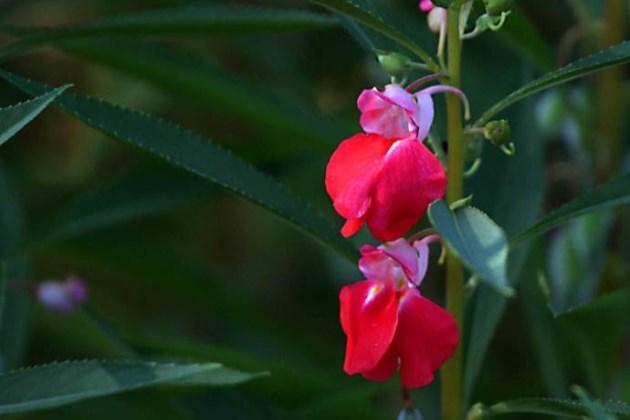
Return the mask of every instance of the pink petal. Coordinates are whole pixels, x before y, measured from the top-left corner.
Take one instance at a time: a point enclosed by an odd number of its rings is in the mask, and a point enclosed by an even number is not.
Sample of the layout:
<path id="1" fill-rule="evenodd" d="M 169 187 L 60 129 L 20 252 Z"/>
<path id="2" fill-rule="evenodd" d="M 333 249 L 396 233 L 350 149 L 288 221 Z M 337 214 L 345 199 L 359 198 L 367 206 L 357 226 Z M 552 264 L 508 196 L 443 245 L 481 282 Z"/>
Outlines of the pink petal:
<path id="1" fill-rule="evenodd" d="M 390 103 L 402 108 L 407 111 L 414 112 L 417 107 L 413 95 L 401 86 L 397 84 L 390 84 L 385 86 L 384 92 L 382 94 Z"/>
<path id="2" fill-rule="evenodd" d="M 416 259 L 417 266 L 416 275 L 412 281 L 417 286 L 419 286 L 424 278 L 428 269 L 429 253 L 429 244 L 436 241 L 440 240 L 437 235 L 431 235 L 419 240 L 414 242 L 413 246 L 417 252 L 417 261 Z"/>
<path id="3" fill-rule="evenodd" d="M 361 112 L 360 124 L 364 131 L 390 138 L 403 138 L 408 136 L 410 132 L 415 132 L 415 126 L 411 118 L 416 111 L 417 107 L 413 95 L 399 85 L 391 84 L 386 86 L 384 92 L 380 92 L 374 88 L 369 90 L 364 90 L 360 95 L 357 102 L 357 106 Z"/>
<path id="4" fill-rule="evenodd" d="M 387 242 L 379 247 L 401 267 L 409 281 L 412 281 L 416 277 L 418 264 L 417 259 L 418 258 L 417 251 L 409 243 L 405 238 L 400 238 L 394 241 Z"/>
<path id="5" fill-rule="evenodd" d="M 361 219 L 369 209 L 371 202 L 371 194 L 375 179 L 382 167 L 384 158 L 393 141 L 375 135 L 357 134 L 341 143 L 331 157 L 326 169 L 326 177 L 325 181 L 326 189 L 332 200 L 336 211 L 342 216 L 348 219 Z M 344 229 L 348 233 L 357 230 L 360 225 L 359 220 L 355 220 Z"/>
<path id="6" fill-rule="evenodd" d="M 432 98 L 430 94 L 422 93 L 424 91 L 421 91 L 416 94 L 416 98 L 418 105 L 417 111 L 414 115 L 414 122 L 418 128 L 418 132 L 417 136 L 420 141 L 426 138 L 430 132 L 434 118 L 434 106 Z"/>
<path id="7" fill-rule="evenodd" d="M 398 304 L 395 291 L 392 286 L 382 282 L 366 280 L 344 287 L 340 292 L 340 321 L 347 338 L 346 352 L 344 364 L 344 371 L 350 375 L 372 370 L 378 365 L 392 343 L 398 322 Z"/>
<path id="8" fill-rule="evenodd" d="M 417 141 L 409 139 L 395 142 L 387 153 L 379 175 L 375 180 L 370 209 L 366 216 L 369 229 L 375 237 L 382 241 L 392 240 L 404 236 L 423 215 L 431 202 L 443 196 L 446 188 L 446 179 L 444 171 L 438 159 L 423 145 Z"/>
<path id="9" fill-rule="evenodd" d="M 434 6 L 431 0 L 421 0 L 419 3 L 419 9 L 423 12 L 427 13 L 431 11 L 432 10 Z"/>
<path id="10" fill-rule="evenodd" d="M 358 263 L 358 267 L 365 277 L 370 280 L 376 280 L 393 284 L 399 277 L 404 277 L 404 273 L 397 262 L 389 256 L 380 248 L 368 247 L 363 246 L 361 250 L 362 257 L 360 259 Z"/>
<path id="11" fill-rule="evenodd" d="M 453 355 L 459 342 L 459 331 L 454 319 L 447 311 L 420 295 L 416 289 L 408 289 L 400 299 L 398 327 L 394 341 L 394 345 L 400 357 L 401 363 L 400 368 L 401 382 L 405 388 L 415 388 L 425 386 L 432 382 L 434 378 L 434 372 Z"/>

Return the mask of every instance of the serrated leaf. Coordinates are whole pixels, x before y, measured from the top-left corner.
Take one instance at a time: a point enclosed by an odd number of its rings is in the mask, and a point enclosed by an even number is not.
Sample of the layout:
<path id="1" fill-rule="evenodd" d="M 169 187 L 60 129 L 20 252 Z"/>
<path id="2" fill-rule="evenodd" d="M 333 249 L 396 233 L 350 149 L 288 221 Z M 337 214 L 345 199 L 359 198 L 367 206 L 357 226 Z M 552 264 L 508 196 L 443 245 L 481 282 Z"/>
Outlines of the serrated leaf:
<path id="1" fill-rule="evenodd" d="M 394 27 L 384 21 L 380 17 L 350 0 L 310 0 L 314 3 L 336 12 L 340 13 L 349 17 L 393 40 L 413 53 L 423 61 L 433 72 L 439 72 L 440 68 L 426 51 L 410 38 Z"/>
<path id="2" fill-rule="evenodd" d="M 116 394 L 158 385 L 235 385 L 252 379 L 258 376 L 228 369 L 217 363 L 189 364 L 162 363 L 139 361 L 91 361 L 69 361 L 13 371 L 0 376 L 0 414 L 15 414 L 65 405 L 86 399 Z"/>
<path id="3" fill-rule="evenodd" d="M 0 146 L 6 142 L 44 110 L 53 100 L 71 86 L 66 85 L 51 90 L 47 92 L 43 93 L 39 96 L 15 105 L 0 109 Z"/>
<path id="4" fill-rule="evenodd" d="M 509 295 L 513 293 L 507 281 L 506 268 L 508 251 L 507 240 L 502 229 L 484 213 L 474 207 L 462 207 L 452 211 L 442 199 L 431 204 L 428 211 L 428 215 L 431 223 L 452 252 L 453 251 L 470 270 L 488 285 L 500 293 Z"/>
<path id="5" fill-rule="evenodd" d="M 62 110 L 117 140 L 123 141 L 168 163 L 221 186 L 267 209 L 348 258 L 355 259 L 355 252 L 350 242 L 343 239 L 321 214 L 288 191 L 285 187 L 229 152 L 203 138 L 172 124 L 147 115 L 112 105 L 106 102 L 87 97 L 66 93 L 60 97 L 56 103 Z M 27 93 L 34 95 L 46 90 L 46 86 L 0 70 L 0 77 Z"/>
<path id="6" fill-rule="evenodd" d="M 624 42 L 603 50 L 589 56 L 578 60 L 566 66 L 551 72 L 521 87 L 504 98 L 491 107 L 475 122 L 475 126 L 482 126 L 497 114 L 509 106 L 538 92 L 553 87 L 607 68 L 626 63 L 630 60 L 630 42 Z"/>
<path id="7" fill-rule="evenodd" d="M 506 414 L 522 413 L 529 414 L 542 414 L 556 416 L 563 416 L 573 418 L 582 418 L 590 413 L 588 411 L 580 401 L 567 399 L 533 398 L 524 398 L 520 399 L 498 403 L 487 408 L 482 409 L 482 414 L 479 418 L 490 418 L 497 415 Z M 630 406 L 622 402 L 610 401 L 601 403 L 602 407 L 610 414 L 619 416 L 624 419 L 630 416 Z"/>
<path id="8" fill-rule="evenodd" d="M 586 193 L 574 200 L 553 211 L 544 217 L 532 226 L 517 235 L 511 239 L 511 243 L 519 243 L 530 239 L 549 230 L 558 225 L 577 217 L 587 213 L 630 203 L 630 174 L 628 174 L 603 184 Z"/>
<path id="9" fill-rule="evenodd" d="M 0 57 L 5 57 L 26 52 L 43 45 L 48 45 L 70 40 L 99 37 L 142 36 L 160 36 L 180 34 L 214 34 L 271 33 L 328 28 L 336 26 L 336 21 L 330 17 L 306 11 L 251 7 L 189 6 L 150 11 L 132 15 L 110 17 L 76 26 L 56 28 L 40 28 L 18 27 L 4 25 L 0 27 L 0 32 L 24 37 L 25 38 L 0 50 Z"/>

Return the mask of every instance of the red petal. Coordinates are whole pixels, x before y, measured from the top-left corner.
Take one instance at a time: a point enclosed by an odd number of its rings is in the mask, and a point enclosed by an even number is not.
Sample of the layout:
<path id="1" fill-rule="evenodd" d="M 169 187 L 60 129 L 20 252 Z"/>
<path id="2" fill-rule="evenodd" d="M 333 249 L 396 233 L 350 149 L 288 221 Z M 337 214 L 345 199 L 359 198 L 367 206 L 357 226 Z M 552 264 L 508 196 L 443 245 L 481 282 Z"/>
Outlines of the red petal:
<path id="1" fill-rule="evenodd" d="M 424 214 L 429 204 L 444 195 L 446 187 L 446 179 L 444 171 L 438 159 L 421 143 L 412 139 L 408 139 L 395 142 L 385 157 L 380 173 L 375 183 L 370 210 L 367 216 L 368 227 L 374 236 L 382 241 L 392 240 L 403 236 Z"/>
<path id="2" fill-rule="evenodd" d="M 342 235 L 347 238 L 355 234 L 360 230 L 364 223 L 364 220 L 360 219 L 348 219 L 344 225 L 343 226 L 341 230 Z"/>
<path id="3" fill-rule="evenodd" d="M 399 362 L 399 358 L 398 354 L 394 348 L 392 346 L 374 368 L 368 371 L 362 372 L 362 376 L 366 379 L 374 381 L 384 381 L 388 379 L 397 371 Z"/>
<path id="4" fill-rule="evenodd" d="M 378 135 L 357 134 L 341 143 L 331 157 L 326 169 L 326 189 L 333 201 L 336 211 L 342 216 L 348 219 L 361 219 L 369 209 L 371 201 L 371 192 L 373 188 L 375 178 L 381 170 L 383 159 L 393 142 Z"/>
<path id="5" fill-rule="evenodd" d="M 347 374 L 354 374 L 364 372 L 375 368 L 387 351 L 394 337 L 398 320 L 398 304 L 395 291 L 391 285 L 380 282 L 366 280 L 345 287 L 341 290 L 340 297 L 341 308 L 340 317 L 342 327 L 347 337 L 347 342 L 344 369 Z"/>
<path id="6" fill-rule="evenodd" d="M 417 289 L 408 289 L 400 299 L 398 327 L 394 341 L 394 346 L 401 359 L 400 373 L 403 386 L 407 388 L 415 388 L 425 386 L 432 382 L 434 378 L 434 372 L 447 360 L 452 356 L 459 342 L 459 332 L 455 321 L 447 311 L 420 295 Z"/>

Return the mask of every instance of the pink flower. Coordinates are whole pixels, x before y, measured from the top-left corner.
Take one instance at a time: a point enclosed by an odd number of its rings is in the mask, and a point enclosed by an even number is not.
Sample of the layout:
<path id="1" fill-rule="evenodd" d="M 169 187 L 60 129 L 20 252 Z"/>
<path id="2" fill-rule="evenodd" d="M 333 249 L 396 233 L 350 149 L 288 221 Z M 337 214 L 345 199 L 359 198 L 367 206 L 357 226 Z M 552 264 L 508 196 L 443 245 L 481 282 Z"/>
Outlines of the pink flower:
<path id="1" fill-rule="evenodd" d="M 88 296 L 88 290 L 84 281 L 77 277 L 72 276 L 67 278 L 64 282 L 55 281 L 51 280 L 40 283 L 37 288 L 36 295 L 41 304 L 52 310 L 67 313 L 73 312 L 87 300 Z"/>
<path id="2" fill-rule="evenodd" d="M 328 162 L 325 181 L 326 189 L 333 202 L 335 210 L 343 217 L 347 219 L 341 231 L 345 237 L 355 235 L 365 222 L 374 236 L 382 241 L 391 240 L 402 236 L 417 223 L 426 211 L 429 204 L 444 195 L 446 187 L 446 177 L 440 162 L 422 143 L 410 138 L 404 139 L 388 138 L 374 134 L 356 134 L 339 145 Z"/>
<path id="3" fill-rule="evenodd" d="M 434 6 L 431 0 L 420 0 L 419 5 L 419 9 L 423 12 L 427 13 L 431 11 L 434 7 Z"/>
<path id="4" fill-rule="evenodd" d="M 363 246 L 359 267 L 367 279 L 343 288 L 340 294 L 340 318 L 343 330 L 347 337 L 344 371 L 351 375 L 358 373 L 370 380 L 381 381 L 389 379 L 398 369 L 404 388 L 415 388 L 427 385 L 433 381 L 435 371 L 452 356 L 459 342 L 459 333 L 456 323 L 449 313 L 421 295 L 416 286 L 420 284 L 426 272 L 428 257 L 428 243 L 437 239 L 434 235 L 411 244 L 402 239 L 377 247 Z"/>
<path id="5" fill-rule="evenodd" d="M 361 126 L 366 133 L 377 134 L 384 137 L 401 139 L 410 137 L 422 140 L 429 134 L 434 118 L 434 107 L 432 95 L 436 93 L 447 92 L 459 95 L 466 103 L 466 97 L 459 89 L 445 85 L 438 85 L 429 87 L 412 94 L 397 84 L 388 84 L 382 92 L 375 88 L 363 90 L 357 101 L 358 108 L 361 112 L 360 122 Z"/>

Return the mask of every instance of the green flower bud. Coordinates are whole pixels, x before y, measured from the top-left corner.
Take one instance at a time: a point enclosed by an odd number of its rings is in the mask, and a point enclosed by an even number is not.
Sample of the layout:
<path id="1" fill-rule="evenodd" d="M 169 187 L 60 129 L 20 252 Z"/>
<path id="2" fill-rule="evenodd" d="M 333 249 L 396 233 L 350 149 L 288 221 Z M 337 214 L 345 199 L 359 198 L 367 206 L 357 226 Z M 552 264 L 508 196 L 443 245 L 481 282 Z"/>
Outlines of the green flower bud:
<path id="1" fill-rule="evenodd" d="M 378 51 L 377 54 L 377 58 L 382 67 L 388 74 L 397 78 L 405 78 L 413 68 L 412 61 L 406 56 L 402 54 L 394 52 Z"/>
<path id="2" fill-rule="evenodd" d="M 487 14 L 491 16 L 500 16 L 504 12 L 508 12 L 510 9 L 513 0 L 484 0 L 484 2 Z"/>
<path id="3" fill-rule="evenodd" d="M 510 141 L 511 135 L 511 131 L 510 126 L 508 121 L 504 119 L 500 120 L 488 122 L 484 127 L 484 137 L 497 146 L 506 145 Z"/>

